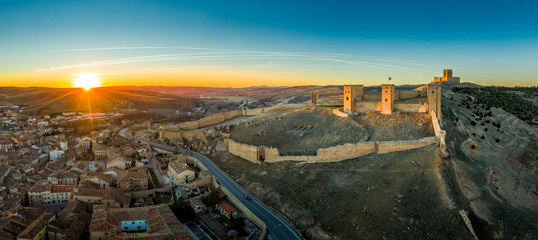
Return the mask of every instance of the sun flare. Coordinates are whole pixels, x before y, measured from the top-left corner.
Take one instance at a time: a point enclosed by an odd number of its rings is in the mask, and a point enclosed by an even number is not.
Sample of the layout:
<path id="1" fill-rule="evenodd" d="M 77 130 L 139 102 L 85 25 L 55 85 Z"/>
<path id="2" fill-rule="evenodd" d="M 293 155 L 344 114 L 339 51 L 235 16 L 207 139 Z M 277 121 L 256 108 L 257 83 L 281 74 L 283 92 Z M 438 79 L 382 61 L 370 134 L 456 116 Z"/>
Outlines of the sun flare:
<path id="1" fill-rule="evenodd" d="M 83 73 L 79 74 L 75 74 L 76 77 L 74 87 L 77 88 L 84 88 L 85 90 L 89 90 L 92 88 L 99 87 L 100 83 L 98 77 L 99 74 L 95 73 Z"/>

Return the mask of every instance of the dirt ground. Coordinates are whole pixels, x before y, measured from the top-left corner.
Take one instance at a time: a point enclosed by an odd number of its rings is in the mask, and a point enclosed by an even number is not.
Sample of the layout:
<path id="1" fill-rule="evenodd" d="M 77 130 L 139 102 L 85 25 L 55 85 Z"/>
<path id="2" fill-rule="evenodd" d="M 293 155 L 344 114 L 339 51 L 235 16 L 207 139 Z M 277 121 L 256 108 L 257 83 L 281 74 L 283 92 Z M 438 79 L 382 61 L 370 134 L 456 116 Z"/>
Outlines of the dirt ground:
<path id="1" fill-rule="evenodd" d="M 388 116 L 373 112 L 357 115 L 350 118 L 342 118 L 332 114 L 332 108 L 314 107 L 295 108 L 283 107 L 279 109 L 269 112 L 249 121 L 239 124 L 232 130 L 231 135 L 233 140 L 254 145 L 262 145 L 278 148 L 282 155 L 311 155 L 316 153 L 317 149 L 349 143 L 354 143 L 368 141 L 383 141 L 417 139 L 433 135 L 431 122 L 425 114 L 411 113 L 398 113 Z"/>
<path id="2" fill-rule="evenodd" d="M 470 239 L 471 237 L 456 210 L 445 206 L 439 188 L 439 180 L 434 162 L 437 155 L 437 146 L 429 146 L 421 149 L 380 155 L 372 154 L 355 159 L 334 163 L 299 164 L 295 162 L 286 162 L 270 164 L 255 164 L 225 153 L 219 153 L 212 157 L 219 166 L 224 169 L 235 179 L 265 203 L 274 208 L 291 220 L 307 239 Z"/>

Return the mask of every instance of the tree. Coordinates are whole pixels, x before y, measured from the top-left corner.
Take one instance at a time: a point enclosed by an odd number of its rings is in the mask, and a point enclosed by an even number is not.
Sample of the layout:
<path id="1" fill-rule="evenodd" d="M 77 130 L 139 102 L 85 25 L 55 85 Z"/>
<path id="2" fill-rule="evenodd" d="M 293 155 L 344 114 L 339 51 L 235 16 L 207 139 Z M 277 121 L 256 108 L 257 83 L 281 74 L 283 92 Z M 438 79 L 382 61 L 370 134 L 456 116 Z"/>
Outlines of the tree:
<path id="1" fill-rule="evenodd" d="M 232 217 L 230 220 L 230 226 L 229 224 L 228 229 L 231 233 L 231 231 L 236 230 L 239 234 L 240 235 L 244 235 L 245 233 L 243 229 L 244 225 L 245 227 L 244 218 L 242 217 Z"/>
<path id="2" fill-rule="evenodd" d="M 173 203 L 170 207 L 172 211 L 175 215 L 180 221 L 181 222 L 188 222 L 193 221 L 195 217 L 195 213 L 194 212 L 188 203 L 181 198 L 178 199 L 178 200 Z"/>
<path id="3" fill-rule="evenodd" d="M 218 190 L 214 188 L 213 187 L 208 195 L 207 200 L 209 206 L 213 206 L 219 203 L 220 201 Z"/>

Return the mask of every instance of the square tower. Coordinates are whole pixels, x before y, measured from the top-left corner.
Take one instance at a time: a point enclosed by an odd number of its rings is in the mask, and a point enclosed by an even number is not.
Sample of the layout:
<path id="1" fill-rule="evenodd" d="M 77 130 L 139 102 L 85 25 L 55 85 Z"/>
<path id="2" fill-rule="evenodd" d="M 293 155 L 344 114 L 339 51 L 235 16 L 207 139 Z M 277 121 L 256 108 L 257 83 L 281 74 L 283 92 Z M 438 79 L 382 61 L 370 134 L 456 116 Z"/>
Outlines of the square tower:
<path id="1" fill-rule="evenodd" d="M 344 109 L 343 107 L 344 112 L 350 113 L 354 111 L 355 105 L 355 101 L 358 100 L 362 100 L 363 95 L 363 85 L 344 85 L 343 90 L 344 88 L 344 95 L 343 93 L 344 101 Z"/>
<path id="2" fill-rule="evenodd" d="M 430 111 L 435 111 L 436 115 L 439 120 L 441 120 L 441 85 L 439 84 L 431 84 L 429 85 L 428 86 L 427 98 L 428 106 L 428 113 L 432 112 Z"/>
<path id="3" fill-rule="evenodd" d="M 393 105 L 395 89 L 395 85 L 393 84 L 382 84 L 381 102 L 381 113 L 386 114 L 392 114 L 393 109 Z"/>
<path id="4" fill-rule="evenodd" d="M 452 70 L 450 69 L 444 69 L 443 72 L 443 77 L 449 79 L 447 78 L 452 78 L 453 74 L 452 75 Z"/>

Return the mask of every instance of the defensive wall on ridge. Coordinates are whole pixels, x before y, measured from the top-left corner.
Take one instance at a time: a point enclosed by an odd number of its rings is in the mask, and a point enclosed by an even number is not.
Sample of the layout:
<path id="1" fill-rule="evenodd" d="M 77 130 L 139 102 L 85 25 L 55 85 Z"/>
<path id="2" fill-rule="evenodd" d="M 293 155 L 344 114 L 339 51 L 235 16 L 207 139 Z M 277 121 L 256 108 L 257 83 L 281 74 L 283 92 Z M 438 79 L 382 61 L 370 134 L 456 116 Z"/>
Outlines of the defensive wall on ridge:
<path id="1" fill-rule="evenodd" d="M 193 137 L 205 140 L 205 136 L 201 133 L 197 134 L 194 132 L 186 132 L 180 130 L 195 130 L 204 127 L 214 125 L 221 123 L 238 116 L 252 116 L 264 113 L 272 110 L 278 107 L 275 106 L 270 107 L 266 107 L 253 109 L 243 108 L 239 110 L 236 110 L 220 113 L 202 118 L 198 120 L 186 122 L 174 125 L 166 126 L 161 126 L 159 130 L 159 138 L 177 139 L 178 138 L 191 138 Z"/>
<path id="2" fill-rule="evenodd" d="M 256 146 L 238 142 L 231 139 L 225 139 L 228 146 L 228 151 L 232 154 L 238 156 L 254 163 L 267 162 L 294 161 L 321 162 L 330 162 L 346 160 L 372 153 L 380 154 L 385 153 L 403 151 L 420 148 L 437 143 L 439 143 L 442 149 L 444 146 L 444 140 L 446 132 L 441 129 L 435 111 L 430 114 L 435 134 L 435 136 L 422 138 L 417 140 L 386 141 L 350 143 L 326 148 L 321 148 L 317 150 L 316 155 L 302 156 L 281 156 L 278 149 L 264 146 Z"/>
<path id="3" fill-rule="evenodd" d="M 233 118 L 239 116 L 251 116 L 256 115 L 270 111 L 276 108 L 276 105 L 271 107 L 266 107 L 253 109 L 243 108 L 239 110 L 235 110 L 216 114 L 202 118 L 198 120 L 182 123 L 170 127 L 170 130 L 174 131 L 183 130 L 192 130 L 221 123 L 225 121 Z"/>

